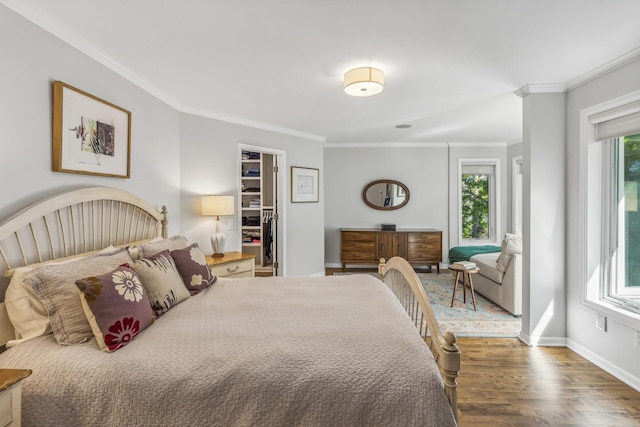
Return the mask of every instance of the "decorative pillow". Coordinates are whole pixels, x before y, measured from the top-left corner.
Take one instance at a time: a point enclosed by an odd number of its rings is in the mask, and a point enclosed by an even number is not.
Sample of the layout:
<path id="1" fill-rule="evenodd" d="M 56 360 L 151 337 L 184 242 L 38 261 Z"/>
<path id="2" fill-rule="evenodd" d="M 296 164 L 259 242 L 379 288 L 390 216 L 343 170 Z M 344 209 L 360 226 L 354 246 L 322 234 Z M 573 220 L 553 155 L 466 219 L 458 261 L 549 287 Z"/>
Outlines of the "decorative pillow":
<path id="1" fill-rule="evenodd" d="M 83 342 L 92 337 L 93 335 L 90 325 L 85 316 L 78 290 L 74 282 L 80 278 L 107 273 L 122 264 L 132 262 L 127 249 L 123 248 L 112 254 L 104 254 L 100 253 L 86 257 L 74 262 L 56 265 L 44 265 L 34 270 L 32 275 L 28 279 L 35 292 L 46 309 L 48 313 L 54 335 L 59 344 L 67 345 Z"/>
<path id="2" fill-rule="evenodd" d="M 514 234 L 506 233 L 501 246 L 501 252 L 496 261 L 496 266 L 500 271 L 504 272 L 507 267 L 512 255 L 522 253 L 522 238 L 519 236 Z"/>
<path id="3" fill-rule="evenodd" d="M 184 285 L 174 262 L 168 250 L 166 250 L 147 258 L 133 261 L 132 265 L 146 289 L 151 306 L 157 318 L 182 301 L 190 297 L 190 293 Z"/>
<path id="4" fill-rule="evenodd" d="M 158 253 L 162 251 L 168 250 L 169 251 L 183 248 L 187 246 L 187 241 L 186 237 L 177 235 L 172 237 L 168 239 L 163 239 L 159 241 L 153 241 L 147 242 L 139 246 L 139 254 L 140 258 L 144 258 L 149 257 Z"/>
<path id="5" fill-rule="evenodd" d="M 154 317 L 147 294 L 137 274 L 128 264 L 124 264 L 112 271 L 103 275 L 87 277 L 76 281 L 76 285 L 81 292 L 81 299 L 84 312 L 91 327 L 101 350 L 109 352 L 115 351 L 127 344 L 141 331 L 153 322 Z"/>
<path id="6" fill-rule="evenodd" d="M 170 253 L 182 278 L 183 283 L 189 291 L 192 296 L 213 284 L 217 278 L 211 271 L 206 261 L 206 257 L 200 249 L 198 244 L 195 243 L 185 248 L 171 251 Z"/>
<path id="7" fill-rule="evenodd" d="M 20 267 L 15 270 L 7 289 L 5 296 L 5 305 L 7 313 L 15 331 L 15 340 L 9 340 L 6 345 L 7 349 L 13 347 L 29 339 L 48 334 L 52 332 L 50 321 L 47 311 L 27 279 L 33 271 L 34 267 Z M 78 261 L 87 257 L 80 257 L 57 261 L 48 262 L 46 265 L 60 265 Z M 101 253 L 114 253 L 116 250 L 112 245 L 99 252 Z"/>

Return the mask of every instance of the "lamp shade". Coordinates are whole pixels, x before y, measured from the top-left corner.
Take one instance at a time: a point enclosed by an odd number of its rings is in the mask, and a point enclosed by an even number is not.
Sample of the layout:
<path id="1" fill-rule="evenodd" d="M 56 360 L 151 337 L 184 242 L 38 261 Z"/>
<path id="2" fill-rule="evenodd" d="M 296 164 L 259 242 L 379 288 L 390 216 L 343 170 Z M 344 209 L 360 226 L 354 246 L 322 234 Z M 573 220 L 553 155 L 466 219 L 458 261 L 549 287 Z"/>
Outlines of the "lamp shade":
<path id="1" fill-rule="evenodd" d="M 201 206 L 202 210 L 201 214 L 204 216 L 211 216 L 230 215 L 234 214 L 235 210 L 234 203 L 234 196 L 225 196 L 214 195 L 210 196 L 202 196 L 201 201 Z"/>
<path id="2" fill-rule="evenodd" d="M 347 94 L 361 97 L 374 95 L 379 93 L 383 90 L 384 84 L 384 74 L 382 70 L 370 67 L 363 67 L 350 70 L 344 76 L 344 89 Z"/>

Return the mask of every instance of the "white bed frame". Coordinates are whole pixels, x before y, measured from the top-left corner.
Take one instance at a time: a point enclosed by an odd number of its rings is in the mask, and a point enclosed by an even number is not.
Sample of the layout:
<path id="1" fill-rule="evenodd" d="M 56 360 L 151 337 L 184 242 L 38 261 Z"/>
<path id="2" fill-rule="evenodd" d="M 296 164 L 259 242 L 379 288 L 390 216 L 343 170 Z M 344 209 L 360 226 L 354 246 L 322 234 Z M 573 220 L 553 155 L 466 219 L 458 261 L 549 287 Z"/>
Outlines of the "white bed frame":
<path id="1" fill-rule="evenodd" d="M 448 332 L 443 335 L 436 318 L 425 290 L 411 265 L 404 259 L 400 257 L 394 257 L 386 261 L 382 258 L 378 267 L 378 271 L 384 281 L 394 293 L 413 322 L 421 336 L 429 346 L 438 364 L 443 380 L 445 393 L 453 410 L 454 416 L 457 420 L 457 379 L 460 369 L 461 354 L 456 342 L 455 334 Z"/>
<path id="2" fill-rule="evenodd" d="M 71 191 L 48 198 L 34 204 L 19 212 L 0 225 L 0 266 L 4 277 L 11 277 L 16 268 L 27 266 L 32 267 L 49 262 L 82 256 L 97 252 L 110 245 L 119 246 L 138 244 L 158 236 L 167 237 L 167 211 L 165 205 L 159 210 L 138 197 L 125 191 L 108 187 L 92 187 Z M 15 338 L 14 331 L 6 313 L 4 303 L 0 303 L 0 345 L 4 345 L 7 341 Z"/>
<path id="3" fill-rule="evenodd" d="M 159 236 L 167 238 L 167 209 L 163 206 L 160 210 L 134 195 L 122 190 L 106 187 L 93 187 L 68 192 L 46 199 L 27 208 L 0 225 L 0 264 L 5 277 L 12 276 L 16 268 L 27 266 L 32 267 L 56 260 L 82 256 L 97 252 L 110 245 L 119 246 L 138 244 Z M 443 378 L 444 390 L 457 420 L 457 387 L 456 380 L 460 367 L 460 354 L 454 334 L 448 333 L 443 336 L 433 313 L 427 296 L 413 268 L 403 258 L 395 257 L 387 261 L 381 260 L 379 272 L 385 282 L 396 295 L 436 358 Z M 0 308 L 0 346 L 14 338 L 14 331 L 2 302 Z"/>

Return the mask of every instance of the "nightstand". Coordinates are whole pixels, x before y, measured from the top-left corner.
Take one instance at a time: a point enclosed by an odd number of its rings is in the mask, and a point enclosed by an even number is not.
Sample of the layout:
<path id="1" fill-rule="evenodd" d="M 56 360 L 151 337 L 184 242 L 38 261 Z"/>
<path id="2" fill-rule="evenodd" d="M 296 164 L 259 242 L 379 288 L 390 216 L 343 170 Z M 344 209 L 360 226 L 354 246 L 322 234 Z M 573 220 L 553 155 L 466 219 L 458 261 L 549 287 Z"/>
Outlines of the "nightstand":
<path id="1" fill-rule="evenodd" d="M 207 263 L 211 267 L 212 273 L 218 277 L 240 278 L 239 277 L 255 277 L 255 255 L 252 255 L 240 252 L 226 252 L 223 257 L 218 257 L 206 256 Z"/>
<path id="2" fill-rule="evenodd" d="M 21 380 L 31 375 L 32 371 L 27 369 L 0 369 L 0 426 L 21 426 Z"/>

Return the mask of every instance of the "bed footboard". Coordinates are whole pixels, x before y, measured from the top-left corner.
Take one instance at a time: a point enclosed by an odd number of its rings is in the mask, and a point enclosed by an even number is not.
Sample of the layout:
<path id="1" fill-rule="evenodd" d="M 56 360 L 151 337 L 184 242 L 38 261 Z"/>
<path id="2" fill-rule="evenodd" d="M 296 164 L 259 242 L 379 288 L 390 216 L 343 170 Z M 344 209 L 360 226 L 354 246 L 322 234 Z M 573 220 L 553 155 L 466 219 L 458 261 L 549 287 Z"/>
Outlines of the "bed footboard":
<path id="1" fill-rule="evenodd" d="M 429 346 L 439 366 L 443 379 L 445 393 L 453 410 L 454 415 L 457 421 L 457 383 L 456 379 L 459 374 L 460 366 L 460 352 L 456 342 L 455 334 L 448 332 L 443 335 L 436 319 L 425 291 L 414 270 L 406 260 L 400 257 L 394 257 L 386 261 L 381 259 L 378 269 L 383 281 L 394 293 L 407 312 L 422 337 Z"/>

